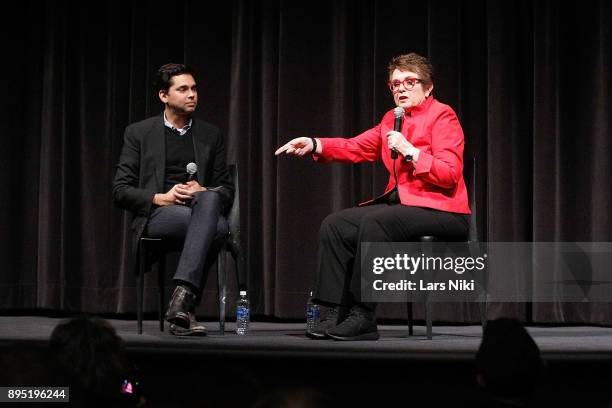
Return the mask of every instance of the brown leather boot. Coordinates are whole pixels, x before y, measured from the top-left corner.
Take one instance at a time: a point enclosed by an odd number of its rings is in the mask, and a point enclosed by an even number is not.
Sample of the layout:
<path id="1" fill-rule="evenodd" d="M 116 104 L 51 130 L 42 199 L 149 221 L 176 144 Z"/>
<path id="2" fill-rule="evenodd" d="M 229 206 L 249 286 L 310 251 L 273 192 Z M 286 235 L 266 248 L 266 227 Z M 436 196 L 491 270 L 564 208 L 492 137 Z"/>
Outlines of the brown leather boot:
<path id="1" fill-rule="evenodd" d="M 190 328 L 189 310 L 192 310 L 195 304 L 196 295 L 187 287 L 182 285 L 178 285 L 173 292 L 165 318 L 167 322 L 186 329 Z"/>
<path id="2" fill-rule="evenodd" d="M 202 323 L 197 322 L 195 314 L 191 312 L 188 313 L 190 322 L 189 328 L 183 328 L 178 326 L 174 324 L 171 324 L 169 329 L 170 333 L 176 336 L 206 336 L 206 328 Z"/>

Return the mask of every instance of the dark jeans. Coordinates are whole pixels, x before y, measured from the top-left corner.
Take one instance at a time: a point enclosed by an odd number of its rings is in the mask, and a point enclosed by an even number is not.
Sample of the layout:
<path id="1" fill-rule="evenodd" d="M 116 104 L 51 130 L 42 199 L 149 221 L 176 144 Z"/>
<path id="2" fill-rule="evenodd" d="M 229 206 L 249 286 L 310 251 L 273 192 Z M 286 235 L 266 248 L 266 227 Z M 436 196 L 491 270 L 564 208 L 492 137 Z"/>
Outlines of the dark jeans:
<path id="1" fill-rule="evenodd" d="M 320 226 L 318 263 L 313 294 L 314 300 L 321 304 L 350 306 L 360 301 L 361 282 L 360 275 L 361 242 L 405 242 L 417 241 L 423 235 L 434 235 L 448 241 L 455 241 L 465 239 L 469 231 L 469 215 L 398 204 L 377 204 L 370 206 L 349 208 L 332 214 L 326 217 Z M 374 308 L 376 304 L 362 304 L 367 307 Z"/>
<path id="2" fill-rule="evenodd" d="M 193 199 L 187 205 L 174 205 L 159 207 L 153 211 L 147 226 L 146 234 L 150 237 L 157 237 L 177 243 L 182 242 L 182 250 L 177 269 L 173 277 L 173 280 L 186 282 L 199 290 L 203 284 L 205 273 L 215 260 L 220 244 L 224 242 L 229 230 L 227 220 L 223 217 L 221 200 L 218 193 L 211 191 L 205 191 L 195 194 Z"/>

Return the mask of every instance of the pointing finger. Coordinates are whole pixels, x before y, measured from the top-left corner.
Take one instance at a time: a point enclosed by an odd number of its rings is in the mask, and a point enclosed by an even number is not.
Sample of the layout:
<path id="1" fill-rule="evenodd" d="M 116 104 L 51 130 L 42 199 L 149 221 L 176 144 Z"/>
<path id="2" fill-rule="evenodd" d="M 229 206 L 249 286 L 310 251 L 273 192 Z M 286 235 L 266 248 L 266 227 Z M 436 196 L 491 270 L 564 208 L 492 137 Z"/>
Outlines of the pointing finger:
<path id="1" fill-rule="evenodd" d="M 286 152 L 290 145 L 291 144 L 287 143 L 275 151 L 275 155 L 277 156 L 284 152 Z"/>

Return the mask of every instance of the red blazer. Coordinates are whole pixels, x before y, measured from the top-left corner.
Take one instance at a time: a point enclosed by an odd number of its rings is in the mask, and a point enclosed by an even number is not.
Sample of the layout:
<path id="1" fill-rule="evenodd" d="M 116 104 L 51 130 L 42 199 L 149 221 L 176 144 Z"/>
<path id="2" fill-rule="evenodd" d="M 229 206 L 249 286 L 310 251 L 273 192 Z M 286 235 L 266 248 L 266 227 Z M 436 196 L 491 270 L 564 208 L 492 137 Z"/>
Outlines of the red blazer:
<path id="1" fill-rule="evenodd" d="M 421 104 L 405 114 L 401 132 L 407 140 L 421 151 L 416 165 L 404 161 L 400 154 L 396 161 L 398 181 L 398 191 L 401 203 L 405 205 L 431 208 L 451 212 L 470 214 L 466 188 L 463 176 L 463 163 L 464 135 L 458 119 L 453 109 L 430 96 Z M 395 181 L 393 173 L 393 161 L 390 157 L 390 151 L 387 146 L 386 133 L 393 130 L 394 124 L 393 110 L 389 110 L 384 116 L 379 125 L 352 138 L 320 138 L 322 146 L 322 153 L 314 156 L 315 160 L 321 162 L 339 161 L 355 163 L 366 161 L 375 161 L 381 158 L 389 172 L 390 176 L 385 192 L 395 187 Z"/>

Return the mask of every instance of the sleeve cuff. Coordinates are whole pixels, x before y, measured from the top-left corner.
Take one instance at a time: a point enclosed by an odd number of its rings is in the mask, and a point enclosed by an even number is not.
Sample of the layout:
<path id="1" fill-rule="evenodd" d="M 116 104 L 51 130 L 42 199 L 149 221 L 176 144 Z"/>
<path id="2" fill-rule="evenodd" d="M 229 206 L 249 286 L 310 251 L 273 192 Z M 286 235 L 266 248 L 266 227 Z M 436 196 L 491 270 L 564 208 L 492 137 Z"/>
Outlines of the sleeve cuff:
<path id="1" fill-rule="evenodd" d="M 414 173 L 416 175 L 427 173 L 429 173 L 432 165 L 433 157 L 432 155 L 424 151 L 420 151 L 417 162 L 416 161 Z"/>

